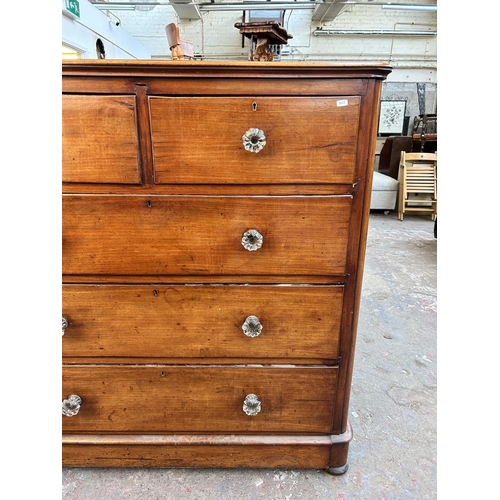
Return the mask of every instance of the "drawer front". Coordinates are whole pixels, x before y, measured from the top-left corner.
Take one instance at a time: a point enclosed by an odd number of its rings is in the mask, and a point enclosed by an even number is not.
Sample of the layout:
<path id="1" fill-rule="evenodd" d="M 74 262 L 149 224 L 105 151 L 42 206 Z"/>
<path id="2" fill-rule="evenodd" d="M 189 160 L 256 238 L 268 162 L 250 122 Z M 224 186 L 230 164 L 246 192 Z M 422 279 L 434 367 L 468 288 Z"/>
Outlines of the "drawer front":
<path id="1" fill-rule="evenodd" d="M 81 408 L 75 416 L 63 416 L 63 432 L 155 433 L 160 432 L 220 432 L 225 433 L 248 432 L 314 432 L 329 433 L 332 423 L 333 405 L 338 368 L 329 367 L 291 368 L 277 367 L 171 367 L 158 366 L 121 366 L 63 367 L 63 400 L 74 394 L 81 398 Z M 247 415 L 243 409 L 244 401 L 249 394 L 255 394 L 261 403 L 260 412 L 255 415 Z"/>
<path id="2" fill-rule="evenodd" d="M 138 139 L 136 128 L 136 111 L 135 98 L 131 96 L 91 96 L 63 95 L 62 108 L 62 182 L 102 183 L 139 184 L 140 180 Z"/>
<path id="3" fill-rule="evenodd" d="M 351 96 L 342 98 L 295 97 L 190 98 L 150 98 L 150 106 L 154 162 L 155 182 L 161 184 L 210 184 L 353 183 L 356 155 L 361 97 Z M 245 150 L 242 138 L 251 127 L 262 130 L 266 139 L 266 145 L 257 153 Z"/>
<path id="4" fill-rule="evenodd" d="M 209 357 L 260 359 L 273 358 L 311 358 L 332 359 L 338 356 L 343 286 L 260 286 L 256 285 L 210 286 L 167 286 L 63 285 L 63 316 L 69 323 L 63 338 L 63 355 L 75 357 L 125 357 L 136 358 L 183 357 L 192 358 Z"/>
<path id="5" fill-rule="evenodd" d="M 198 196 L 183 197 L 169 196 L 120 196 L 64 195 L 63 200 L 63 274 L 144 275 L 311 275 L 343 274 L 345 270 L 352 196 L 286 196 L 282 197 Z M 262 247 L 255 251 L 247 250 L 242 243 L 243 235 L 255 229 L 262 237 Z"/>

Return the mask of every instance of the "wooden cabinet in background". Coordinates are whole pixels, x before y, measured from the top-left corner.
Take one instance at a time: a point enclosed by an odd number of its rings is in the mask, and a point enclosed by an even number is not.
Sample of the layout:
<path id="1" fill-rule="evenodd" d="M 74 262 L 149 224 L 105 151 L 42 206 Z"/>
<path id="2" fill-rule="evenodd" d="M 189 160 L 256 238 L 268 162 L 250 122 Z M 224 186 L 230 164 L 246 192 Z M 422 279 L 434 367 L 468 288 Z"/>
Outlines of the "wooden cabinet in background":
<path id="1" fill-rule="evenodd" d="M 380 88 L 391 67 L 381 64 L 116 61 L 74 61 L 63 62 L 63 261 L 63 369 L 63 465 L 117 467 L 210 467 L 323 468 L 334 474 L 345 473 L 351 432 L 348 411 L 369 209 Z"/>

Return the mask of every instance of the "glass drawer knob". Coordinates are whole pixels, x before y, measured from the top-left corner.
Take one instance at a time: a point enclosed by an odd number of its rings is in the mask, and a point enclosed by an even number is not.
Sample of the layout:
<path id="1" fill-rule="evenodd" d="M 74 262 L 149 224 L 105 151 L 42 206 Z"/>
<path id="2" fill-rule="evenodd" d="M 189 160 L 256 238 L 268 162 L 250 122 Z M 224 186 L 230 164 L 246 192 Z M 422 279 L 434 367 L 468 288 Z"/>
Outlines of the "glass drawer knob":
<path id="1" fill-rule="evenodd" d="M 75 416 L 79 411 L 81 406 L 82 400 L 78 395 L 72 394 L 67 399 L 63 400 L 62 405 L 62 414 L 69 417 Z"/>
<path id="2" fill-rule="evenodd" d="M 69 324 L 66 318 L 64 317 L 62 317 L 62 335 L 64 335 L 65 331 Z"/>
<path id="3" fill-rule="evenodd" d="M 255 251 L 261 248 L 263 243 L 263 236 L 256 230 L 251 229 L 247 231 L 243 234 L 241 242 L 244 248 L 249 251 Z"/>
<path id="4" fill-rule="evenodd" d="M 261 403 L 258 398 L 255 394 L 248 394 L 245 398 L 243 405 L 243 410 L 246 414 L 250 416 L 254 416 L 258 414 L 261 410 Z"/>
<path id="5" fill-rule="evenodd" d="M 257 336 L 262 332 L 263 327 L 259 320 L 256 316 L 251 315 L 246 318 L 242 326 L 242 329 L 245 335 L 252 338 Z"/>
<path id="6" fill-rule="evenodd" d="M 255 153 L 259 152 L 263 149 L 266 144 L 266 137 L 263 131 L 257 128 L 251 128 L 245 132 L 246 133 L 242 136 L 242 140 L 245 150 Z"/>

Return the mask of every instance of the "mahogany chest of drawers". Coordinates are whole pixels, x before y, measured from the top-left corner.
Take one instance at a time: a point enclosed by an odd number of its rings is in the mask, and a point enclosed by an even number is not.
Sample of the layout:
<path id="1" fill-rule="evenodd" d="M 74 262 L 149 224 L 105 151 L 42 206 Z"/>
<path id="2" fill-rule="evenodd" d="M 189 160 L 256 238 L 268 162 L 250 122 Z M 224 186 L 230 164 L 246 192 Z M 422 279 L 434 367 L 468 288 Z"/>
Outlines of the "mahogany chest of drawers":
<path id="1" fill-rule="evenodd" d="M 345 473 L 351 432 L 348 409 L 369 209 L 380 89 L 391 67 L 383 64 L 115 61 L 70 61 L 63 63 L 62 98 L 63 259 L 62 263 L 63 353 L 63 466 L 323 468 L 334 474 Z"/>

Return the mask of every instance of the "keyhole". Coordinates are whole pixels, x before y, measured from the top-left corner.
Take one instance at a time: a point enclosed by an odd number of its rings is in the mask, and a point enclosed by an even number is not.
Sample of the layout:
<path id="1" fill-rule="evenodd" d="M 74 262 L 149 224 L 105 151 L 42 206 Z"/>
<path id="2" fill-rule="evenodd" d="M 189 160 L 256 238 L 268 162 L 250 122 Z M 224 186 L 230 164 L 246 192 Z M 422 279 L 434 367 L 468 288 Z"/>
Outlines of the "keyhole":
<path id="1" fill-rule="evenodd" d="M 150 208 L 151 208 L 151 201 L 149 200 L 147 200 L 147 207 Z"/>
<path id="2" fill-rule="evenodd" d="M 254 101 L 252 105 L 253 111 L 256 111 L 257 109 L 257 103 L 255 102 Z"/>

